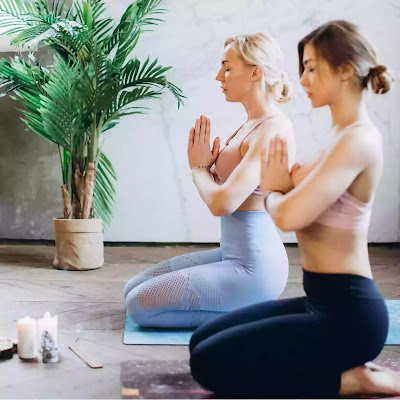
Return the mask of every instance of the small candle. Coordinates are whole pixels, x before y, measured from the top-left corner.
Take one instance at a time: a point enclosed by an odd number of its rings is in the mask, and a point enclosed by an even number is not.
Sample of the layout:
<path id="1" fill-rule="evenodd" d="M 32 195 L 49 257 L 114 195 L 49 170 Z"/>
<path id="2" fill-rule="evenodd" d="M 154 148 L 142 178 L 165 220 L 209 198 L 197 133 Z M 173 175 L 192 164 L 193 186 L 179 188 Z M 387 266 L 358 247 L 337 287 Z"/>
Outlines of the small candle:
<path id="1" fill-rule="evenodd" d="M 37 338 L 37 321 L 26 316 L 25 318 L 18 320 L 17 324 L 18 340 L 18 347 L 17 345 L 18 352 L 18 356 L 22 359 L 31 359 L 37 357 L 37 351 L 38 347 Z"/>
<path id="2" fill-rule="evenodd" d="M 48 331 L 52 338 L 54 342 L 55 347 L 59 347 L 57 345 L 57 316 L 51 317 L 51 315 L 49 312 L 45 312 L 44 316 L 45 317 L 38 320 L 38 342 L 39 350 L 41 350 L 41 344 L 42 336 L 44 331 Z"/>

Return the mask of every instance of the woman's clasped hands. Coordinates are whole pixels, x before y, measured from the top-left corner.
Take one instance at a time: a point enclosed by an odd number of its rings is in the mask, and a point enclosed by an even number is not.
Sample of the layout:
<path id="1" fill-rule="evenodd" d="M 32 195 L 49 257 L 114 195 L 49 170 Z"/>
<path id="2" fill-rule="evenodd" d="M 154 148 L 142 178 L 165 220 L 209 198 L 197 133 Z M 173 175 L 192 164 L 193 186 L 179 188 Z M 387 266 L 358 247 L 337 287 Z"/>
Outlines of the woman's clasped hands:
<path id="1" fill-rule="evenodd" d="M 195 127 L 190 129 L 187 153 L 188 157 L 189 165 L 191 169 L 198 167 L 211 167 L 217 159 L 220 147 L 220 138 L 218 137 L 214 140 L 212 149 L 210 149 L 210 119 L 209 119 L 202 115 L 199 119 L 196 120 Z"/>
<path id="2" fill-rule="evenodd" d="M 300 166 L 299 164 L 293 165 L 292 170 L 289 172 L 288 159 L 287 144 L 285 139 L 275 135 L 269 142 L 268 157 L 266 149 L 262 149 L 261 164 L 261 170 L 260 187 L 262 192 L 266 193 L 274 191 L 278 191 L 284 194 L 293 189 L 292 175 L 297 171 Z"/>

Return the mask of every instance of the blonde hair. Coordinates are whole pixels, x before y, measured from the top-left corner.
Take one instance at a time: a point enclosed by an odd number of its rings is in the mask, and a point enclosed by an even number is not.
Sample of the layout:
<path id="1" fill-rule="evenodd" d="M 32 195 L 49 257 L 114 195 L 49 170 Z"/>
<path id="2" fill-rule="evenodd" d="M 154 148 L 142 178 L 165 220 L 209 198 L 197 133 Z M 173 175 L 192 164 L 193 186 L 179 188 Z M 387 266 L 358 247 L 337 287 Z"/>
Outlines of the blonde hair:
<path id="1" fill-rule="evenodd" d="M 228 38 L 224 44 L 224 48 L 232 43 L 246 64 L 259 66 L 263 72 L 264 81 L 267 91 L 272 94 L 273 98 L 280 103 L 284 103 L 289 101 L 293 91 L 291 82 L 289 80 L 287 73 L 283 71 L 283 64 L 284 58 L 281 49 L 275 40 L 261 32 L 253 34 L 241 35 Z"/>

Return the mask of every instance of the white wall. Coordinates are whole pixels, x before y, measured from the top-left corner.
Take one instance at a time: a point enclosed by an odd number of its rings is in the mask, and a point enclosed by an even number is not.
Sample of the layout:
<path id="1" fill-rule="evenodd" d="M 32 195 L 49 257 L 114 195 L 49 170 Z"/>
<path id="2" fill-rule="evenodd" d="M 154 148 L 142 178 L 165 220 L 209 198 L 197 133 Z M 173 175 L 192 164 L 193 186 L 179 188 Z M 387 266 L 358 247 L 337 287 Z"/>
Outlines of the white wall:
<path id="1" fill-rule="evenodd" d="M 112 131 L 106 134 L 105 149 L 113 161 L 118 173 L 118 195 L 113 225 L 105 235 L 107 241 L 218 242 L 220 237 L 219 219 L 212 216 L 201 200 L 192 182 L 186 158 L 187 133 L 200 113 L 212 118 L 212 138 L 219 136 L 224 140 L 247 118 L 240 105 L 225 102 L 218 83 L 214 78 L 219 67 L 225 38 L 231 35 L 264 31 L 271 33 L 279 42 L 286 56 L 287 71 L 294 84 L 296 92 L 293 101 L 281 107 L 293 121 L 297 138 L 298 158 L 305 158 L 327 139 L 330 117 L 327 109 L 312 110 L 308 100 L 300 88 L 298 76 L 297 45 L 298 40 L 322 23 L 334 19 L 347 19 L 360 25 L 377 47 L 382 62 L 396 71 L 400 71 L 400 53 L 397 48 L 400 35 L 400 4 L 395 0 L 358 0 L 354 1 L 342 0 L 168 0 L 165 5 L 170 11 L 163 17 L 166 21 L 142 37 L 134 54 L 143 60 L 148 55 L 159 58 L 161 64 L 175 67 L 168 75 L 171 81 L 181 87 L 187 97 L 184 107 L 178 112 L 174 98 L 168 94 L 161 100 L 146 103 L 153 109 L 149 115 L 127 117 Z M 372 118 L 382 132 L 385 155 L 385 167 L 374 204 L 369 241 L 389 242 L 398 240 L 399 224 L 399 156 L 400 100 L 399 83 L 397 82 L 390 93 L 381 97 L 371 96 L 369 107 Z M 113 16 L 119 17 L 130 1 L 110 1 Z M 283 234 L 285 242 L 295 241 L 294 234 Z"/>

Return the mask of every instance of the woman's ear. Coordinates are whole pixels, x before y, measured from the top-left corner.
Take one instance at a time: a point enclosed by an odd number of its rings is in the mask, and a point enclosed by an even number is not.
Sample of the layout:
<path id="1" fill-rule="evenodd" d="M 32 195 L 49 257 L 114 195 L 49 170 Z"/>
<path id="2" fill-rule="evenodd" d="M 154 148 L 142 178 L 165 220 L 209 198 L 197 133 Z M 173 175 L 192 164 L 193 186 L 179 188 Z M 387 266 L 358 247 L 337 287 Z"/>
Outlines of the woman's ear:
<path id="1" fill-rule="evenodd" d="M 252 74 L 251 79 L 252 81 L 256 81 L 262 77 L 263 73 L 260 67 L 258 66 L 253 66 L 252 69 Z"/>
<path id="2" fill-rule="evenodd" d="M 356 71 L 355 70 L 354 66 L 349 63 L 345 63 L 339 67 L 339 71 L 341 75 L 341 80 L 343 81 L 347 81 L 353 78 L 354 75 Z"/>

